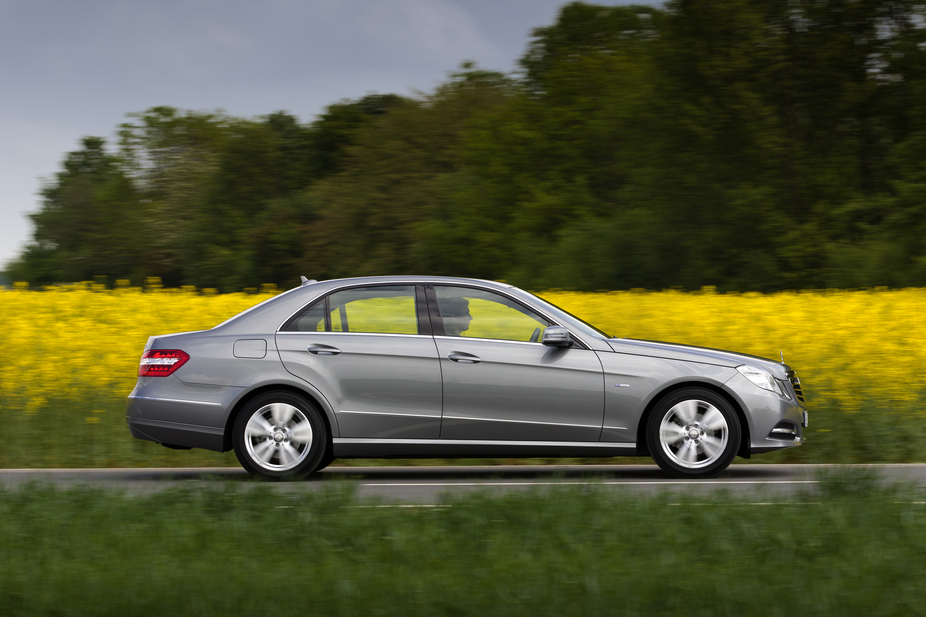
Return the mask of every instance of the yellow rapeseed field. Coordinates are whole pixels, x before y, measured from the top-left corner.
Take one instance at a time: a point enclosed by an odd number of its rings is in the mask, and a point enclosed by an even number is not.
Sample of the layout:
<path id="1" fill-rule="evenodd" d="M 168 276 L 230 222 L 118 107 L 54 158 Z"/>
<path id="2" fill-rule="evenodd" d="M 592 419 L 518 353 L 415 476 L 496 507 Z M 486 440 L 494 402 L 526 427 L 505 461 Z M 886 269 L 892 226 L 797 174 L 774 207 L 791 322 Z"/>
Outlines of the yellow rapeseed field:
<path id="1" fill-rule="evenodd" d="M 855 412 L 871 404 L 908 409 L 926 394 L 926 289 L 851 291 L 833 290 L 772 293 L 719 294 L 708 288 L 696 293 L 664 292 L 546 293 L 544 297 L 615 336 L 665 341 L 725 349 L 778 360 L 783 353 L 785 362 L 794 368 L 802 380 L 810 409 L 822 404 L 833 405 L 846 412 Z"/>
<path id="2" fill-rule="evenodd" d="M 251 306 L 270 297 L 270 293 L 248 294 L 243 293 L 225 294 L 200 293 L 190 290 L 167 290 L 155 285 L 146 289 L 125 287 L 108 290 L 90 283 L 50 288 L 46 291 L 0 290 L 0 319 L 4 325 L 0 333 L 0 400 L 7 405 L 21 405 L 21 412 L 38 413 L 52 399 L 73 401 L 75 406 L 87 409 L 88 399 L 108 399 L 127 396 L 133 387 L 142 350 L 150 335 L 206 329 Z"/>
<path id="3" fill-rule="evenodd" d="M 540 295 L 614 336 L 660 340 L 733 350 L 778 359 L 780 351 L 803 379 L 810 409 L 824 401 L 846 412 L 855 412 L 872 402 L 909 407 L 920 399 L 926 386 L 926 289 L 719 294 L 707 289 L 695 293 L 630 291 L 602 293 L 548 292 Z M 149 335 L 209 328 L 271 295 L 272 291 L 257 293 L 211 294 L 190 290 L 166 290 L 154 285 L 145 290 L 126 287 L 109 290 L 85 283 L 42 291 L 0 290 L 0 416 L 12 413 L 38 414 L 50 400 L 67 400 L 93 424 L 97 402 L 126 396 L 134 385 L 139 357 Z"/>

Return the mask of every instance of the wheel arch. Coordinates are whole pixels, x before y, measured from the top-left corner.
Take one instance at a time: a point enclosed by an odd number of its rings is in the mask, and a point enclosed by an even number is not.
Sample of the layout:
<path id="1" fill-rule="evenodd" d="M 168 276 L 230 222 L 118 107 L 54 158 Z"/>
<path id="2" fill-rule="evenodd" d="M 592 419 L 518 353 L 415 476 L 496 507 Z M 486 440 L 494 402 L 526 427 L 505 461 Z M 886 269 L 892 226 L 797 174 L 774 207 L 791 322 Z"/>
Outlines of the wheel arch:
<path id="1" fill-rule="evenodd" d="M 646 429 L 649 419 L 655 407 L 666 397 L 679 390 L 690 388 L 699 388 L 708 390 L 724 398 L 730 405 L 736 414 L 740 424 L 741 435 L 737 455 L 743 458 L 750 458 L 750 446 L 751 442 L 750 427 L 744 410 L 740 402 L 722 387 L 714 383 L 701 381 L 686 381 L 673 384 L 660 391 L 651 398 L 639 420 L 636 437 L 637 449 L 637 456 L 651 456 L 647 446 Z"/>
<path id="2" fill-rule="evenodd" d="M 250 390 L 237 401 L 229 414 L 225 425 L 223 439 L 223 452 L 233 450 L 233 429 L 235 422 L 243 407 L 256 397 L 268 392 L 276 391 L 287 392 L 301 396 L 320 409 L 326 426 L 330 447 L 330 441 L 335 435 L 336 424 L 332 417 L 332 413 L 327 405 L 323 403 L 319 395 L 308 390 L 287 383 L 273 383 L 262 385 Z"/>

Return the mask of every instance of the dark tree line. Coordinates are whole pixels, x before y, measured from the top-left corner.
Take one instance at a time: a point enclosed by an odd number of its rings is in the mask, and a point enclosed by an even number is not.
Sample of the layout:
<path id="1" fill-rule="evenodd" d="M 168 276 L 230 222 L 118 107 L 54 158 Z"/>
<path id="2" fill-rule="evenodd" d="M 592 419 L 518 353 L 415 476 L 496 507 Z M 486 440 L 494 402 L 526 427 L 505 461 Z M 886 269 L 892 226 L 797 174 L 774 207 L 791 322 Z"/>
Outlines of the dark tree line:
<path id="1" fill-rule="evenodd" d="M 432 93 L 416 98 L 380 94 L 334 104 L 307 126 L 283 111 L 255 120 L 159 107 L 129 117 L 109 150 L 100 138 L 87 138 L 43 191 L 32 243 L 7 270 L 13 278 L 37 284 L 88 279 L 161 277 L 167 285 L 189 284 L 233 290 L 269 282 L 291 287 L 301 274 L 314 278 L 393 273 L 430 273 L 502 279 L 532 288 L 614 289 L 718 286 L 722 289 L 757 290 L 817 287 L 926 286 L 926 11 L 913 0 L 675 0 L 661 10 L 649 6 L 607 7 L 575 2 L 564 6 L 555 24 L 535 30 L 516 74 L 504 75 L 465 64 Z"/>

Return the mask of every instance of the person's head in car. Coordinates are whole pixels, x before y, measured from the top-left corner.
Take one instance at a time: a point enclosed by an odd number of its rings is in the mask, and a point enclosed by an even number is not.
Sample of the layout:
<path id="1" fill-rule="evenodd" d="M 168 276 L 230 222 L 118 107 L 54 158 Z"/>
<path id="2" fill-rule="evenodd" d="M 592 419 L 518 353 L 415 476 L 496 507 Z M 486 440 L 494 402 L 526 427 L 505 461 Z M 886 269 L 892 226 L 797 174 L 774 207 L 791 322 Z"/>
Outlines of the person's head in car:
<path id="1" fill-rule="evenodd" d="M 439 303 L 446 336 L 461 336 L 463 332 L 469 329 L 472 318 L 469 309 L 468 301 L 464 298 L 446 298 Z"/>

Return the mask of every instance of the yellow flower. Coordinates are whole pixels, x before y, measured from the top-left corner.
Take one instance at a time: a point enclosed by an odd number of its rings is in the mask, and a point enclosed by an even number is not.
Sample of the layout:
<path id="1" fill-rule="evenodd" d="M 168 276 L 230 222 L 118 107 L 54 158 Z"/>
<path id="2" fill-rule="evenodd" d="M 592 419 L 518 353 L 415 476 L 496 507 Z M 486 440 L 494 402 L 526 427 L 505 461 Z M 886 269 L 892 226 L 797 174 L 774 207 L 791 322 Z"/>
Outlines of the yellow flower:
<path id="1" fill-rule="evenodd" d="M 926 289 L 846 291 L 834 290 L 796 292 L 723 294 L 707 288 L 696 293 L 631 291 L 588 293 L 555 291 L 540 295 L 613 335 L 727 349 L 778 359 L 780 352 L 801 377 L 810 408 L 827 403 L 851 413 L 872 402 L 899 408 L 921 399 L 926 388 L 926 321 Z M 57 286 L 38 293 L 22 283 L 13 290 L 0 290 L 0 415 L 16 413 L 38 414 L 50 400 L 69 401 L 99 422 L 99 401 L 127 396 L 135 383 L 139 358 L 148 336 L 176 332 L 207 329 L 276 293 L 272 286 L 263 286 L 260 293 L 216 294 L 214 289 L 163 289 L 159 280 L 146 280 L 145 291 L 122 282 L 112 291 L 88 284 Z"/>

